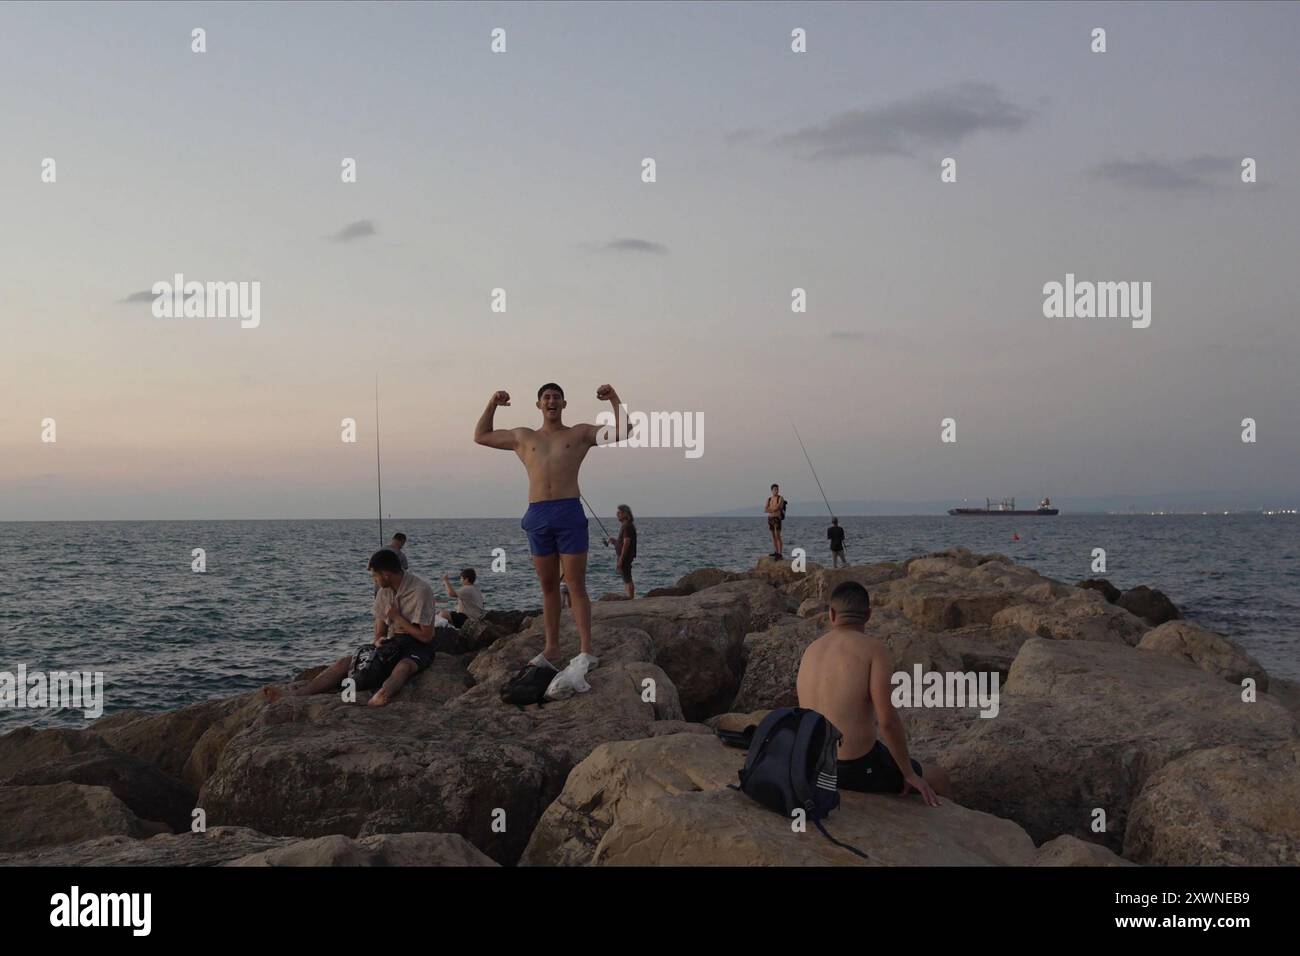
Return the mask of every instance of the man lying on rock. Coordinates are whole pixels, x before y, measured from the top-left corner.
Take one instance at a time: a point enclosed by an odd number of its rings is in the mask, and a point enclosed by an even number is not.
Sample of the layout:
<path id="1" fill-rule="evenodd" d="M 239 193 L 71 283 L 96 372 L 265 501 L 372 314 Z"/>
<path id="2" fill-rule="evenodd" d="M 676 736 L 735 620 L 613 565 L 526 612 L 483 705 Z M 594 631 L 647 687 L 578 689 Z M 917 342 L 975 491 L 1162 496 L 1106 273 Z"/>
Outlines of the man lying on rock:
<path id="1" fill-rule="evenodd" d="M 397 641 L 397 652 L 385 663 L 388 670 L 381 688 L 368 700 L 368 706 L 381 707 L 390 703 L 410 677 L 430 666 L 434 657 L 433 645 L 435 609 L 435 594 L 429 583 L 411 572 L 403 570 L 398 554 L 388 548 L 373 554 L 367 566 L 378 589 L 373 604 L 375 646 L 386 640 Z M 354 655 L 350 654 L 339 659 L 301 688 L 266 687 L 262 694 L 273 701 L 285 696 L 304 696 L 336 690 L 348 676 Z"/>
<path id="2" fill-rule="evenodd" d="M 908 793 L 915 789 L 931 807 L 940 805 L 935 792 L 951 798 L 951 786 L 945 770 L 933 765 L 927 778 L 922 777 L 922 765 L 909 757 L 905 729 L 891 700 L 893 663 L 890 651 L 879 638 L 865 631 L 870 614 L 869 591 L 857 582 L 847 581 L 833 589 L 829 609 L 830 630 L 816 640 L 804 651 L 797 677 L 798 706 L 820 712 L 844 735 L 839 745 L 837 771 L 839 789 L 873 793 Z"/>

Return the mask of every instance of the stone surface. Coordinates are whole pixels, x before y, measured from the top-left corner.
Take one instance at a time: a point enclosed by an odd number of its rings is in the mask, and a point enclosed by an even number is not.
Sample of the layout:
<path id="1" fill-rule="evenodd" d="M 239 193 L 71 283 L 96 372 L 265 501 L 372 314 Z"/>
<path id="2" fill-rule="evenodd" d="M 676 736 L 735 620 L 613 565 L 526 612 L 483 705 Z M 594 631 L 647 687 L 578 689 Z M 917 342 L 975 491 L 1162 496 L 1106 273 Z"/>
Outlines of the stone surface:
<path id="1" fill-rule="evenodd" d="M 291 867 L 296 866 L 329 867 L 347 866 L 362 867 L 391 866 L 496 866 L 494 862 L 457 834 L 433 833 L 398 833 L 394 834 L 377 834 L 358 840 L 339 835 L 333 835 L 295 842 L 251 854 L 222 864 L 237 867 Z"/>
<path id="2" fill-rule="evenodd" d="M 0 829 L 0 854 L 112 835 L 139 837 L 151 835 L 165 828 L 142 821 L 106 787 L 82 786 L 71 782 L 37 786 L 0 786 L 0 819 L 5 823 Z"/>
<path id="3" fill-rule="evenodd" d="M 1150 776 L 1131 808 L 1124 843 L 1124 856 L 1146 865 L 1213 866 L 1300 866 L 1300 743 L 1290 741 L 1270 749 L 1242 744 L 1201 750 L 1171 761 Z"/>
<path id="4" fill-rule="evenodd" d="M 1160 655 L 1112 644 L 1035 639 L 1025 642 L 1002 689 L 997 718 L 969 720 L 965 728 L 943 742 L 938 758 L 953 778 L 957 798 L 966 805 L 1017 821 L 1039 842 L 1065 833 L 1101 843 L 1118 852 L 1122 846 L 1129 807 L 1151 775 L 1167 763 L 1193 751 L 1228 744 L 1281 744 L 1295 736 L 1294 718 L 1284 707 L 1263 695 L 1256 703 L 1243 703 L 1239 689 L 1212 675 Z M 1106 811 L 1107 834 L 1095 835 L 1090 830 L 1094 808 Z"/>
<path id="5" fill-rule="evenodd" d="M 1259 690 L 1266 691 L 1269 687 L 1269 678 L 1260 664 L 1236 643 L 1225 637 L 1182 620 L 1174 620 L 1160 625 L 1145 634 L 1137 646 L 1141 650 L 1158 652 L 1183 661 L 1239 685 L 1245 677 L 1253 678 Z"/>
<path id="6" fill-rule="evenodd" d="M 688 734 L 604 745 L 574 769 L 560 797 L 545 811 L 521 862 L 532 865 L 708 865 L 749 866 L 806 865 L 959 865 L 1028 864 L 1035 858 L 1034 844 L 1018 825 L 944 801 L 939 808 L 927 808 L 919 798 L 841 793 L 841 806 L 826 819 L 826 829 L 839 841 L 855 846 L 870 856 L 866 862 L 829 842 L 813 825 L 796 834 L 790 821 L 728 788 L 743 763 L 745 753 L 703 736 Z"/>

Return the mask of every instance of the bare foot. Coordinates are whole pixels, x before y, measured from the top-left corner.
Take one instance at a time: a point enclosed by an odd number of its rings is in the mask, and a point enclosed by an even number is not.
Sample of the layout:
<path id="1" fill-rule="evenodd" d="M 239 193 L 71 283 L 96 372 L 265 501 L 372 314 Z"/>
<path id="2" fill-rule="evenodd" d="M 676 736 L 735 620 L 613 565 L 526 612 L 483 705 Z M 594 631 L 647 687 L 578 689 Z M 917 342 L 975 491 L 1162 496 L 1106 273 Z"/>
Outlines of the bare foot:
<path id="1" fill-rule="evenodd" d="M 374 694 L 367 703 L 368 707 L 382 707 L 387 706 L 390 702 L 382 689 Z"/>

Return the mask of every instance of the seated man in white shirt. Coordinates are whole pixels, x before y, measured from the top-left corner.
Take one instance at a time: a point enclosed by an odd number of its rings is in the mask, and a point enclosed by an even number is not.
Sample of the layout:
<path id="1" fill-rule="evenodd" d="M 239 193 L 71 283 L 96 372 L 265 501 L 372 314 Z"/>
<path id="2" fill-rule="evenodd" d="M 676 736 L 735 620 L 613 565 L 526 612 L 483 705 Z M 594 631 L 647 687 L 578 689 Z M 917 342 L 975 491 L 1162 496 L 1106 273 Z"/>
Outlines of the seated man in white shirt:
<path id="1" fill-rule="evenodd" d="M 397 553 L 386 547 L 372 555 L 368 566 L 377 589 L 372 609 L 374 621 L 374 643 L 376 647 L 386 641 L 397 641 L 397 652 L 388 662 L 389 669 L 382 686 L 368 701 L 368 706 L 381 707 L 389 703 L 411 676 L 427 668 L 434 659 L 433 640 L 435 609 L 435 595 L 431 586 L 413 573 L 403 571 Z M 273 701 L 285 696 L 303 696 L 336 690 L 348 676 L 354 655 L 348 654 L 332 664 L 305 685 L 294 688 L 265 687 L 262 694 Z"/>
<path id="2" fill-rule="evenodd" d="M 472 568 L 465 568 L 460 573 L 461 588 L 457 589 L 453 587 L 448 576 L 444 574 L 442 579 L 450 597 L 458 600 L 457 609 L 450 611 L 440 611 L 437 616 L 457 628 L 462 628 L 468 621 L 482 619 L 484 612 L 484 597 L 475 584 L 477 572 Z"/>

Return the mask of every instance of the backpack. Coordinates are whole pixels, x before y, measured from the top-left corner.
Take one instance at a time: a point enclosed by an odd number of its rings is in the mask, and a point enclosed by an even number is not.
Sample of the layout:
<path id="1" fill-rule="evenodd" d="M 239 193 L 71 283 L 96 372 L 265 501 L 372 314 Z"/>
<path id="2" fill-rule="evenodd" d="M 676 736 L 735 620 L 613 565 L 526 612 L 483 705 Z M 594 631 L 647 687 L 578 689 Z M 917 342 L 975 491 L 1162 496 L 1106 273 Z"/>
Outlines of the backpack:
<path id="1" fill-rule="evenodd" d="M 348 676 L 354 680 L 356 689 L 362 691 L 376 690 L 382 685 L 391 672 L 400 653 L 399 641 L 392 639 L 384 639 L 379 645 L 367 644 L 360 646 L 354 654 L 349 669 Z"/>
<path id="2" fill-rule="evenodd" d="M 762 805 L 789 818 L 794 810 L 801 808 L 830 842 L 866 860 L 867 855 L 853 847 L 835 840 L 820 822 L 840 805 L 837 781 L 837 751 L 842 735 L 823 715 L 810 709 L 787 707 L 772 710 L 753 732 L 744 767 L 739 771 L 740 785 L 731 785 Z"/>
<path id="3" fill-rule="evenodd" d="M 780 500 L 779 519 L 783 522 L 786 520 L 787 500 L 782 497 Z"/>
<path id="4" fill-rule="evenodd" d="M 544 705 L 546 691 L 559 672 L 547 670 L 528 663 L 502 686 L 499 696 L 503 703 L 513 704 L 522 708 L 530 704 L 536 704 L 540 707 Z"/>

